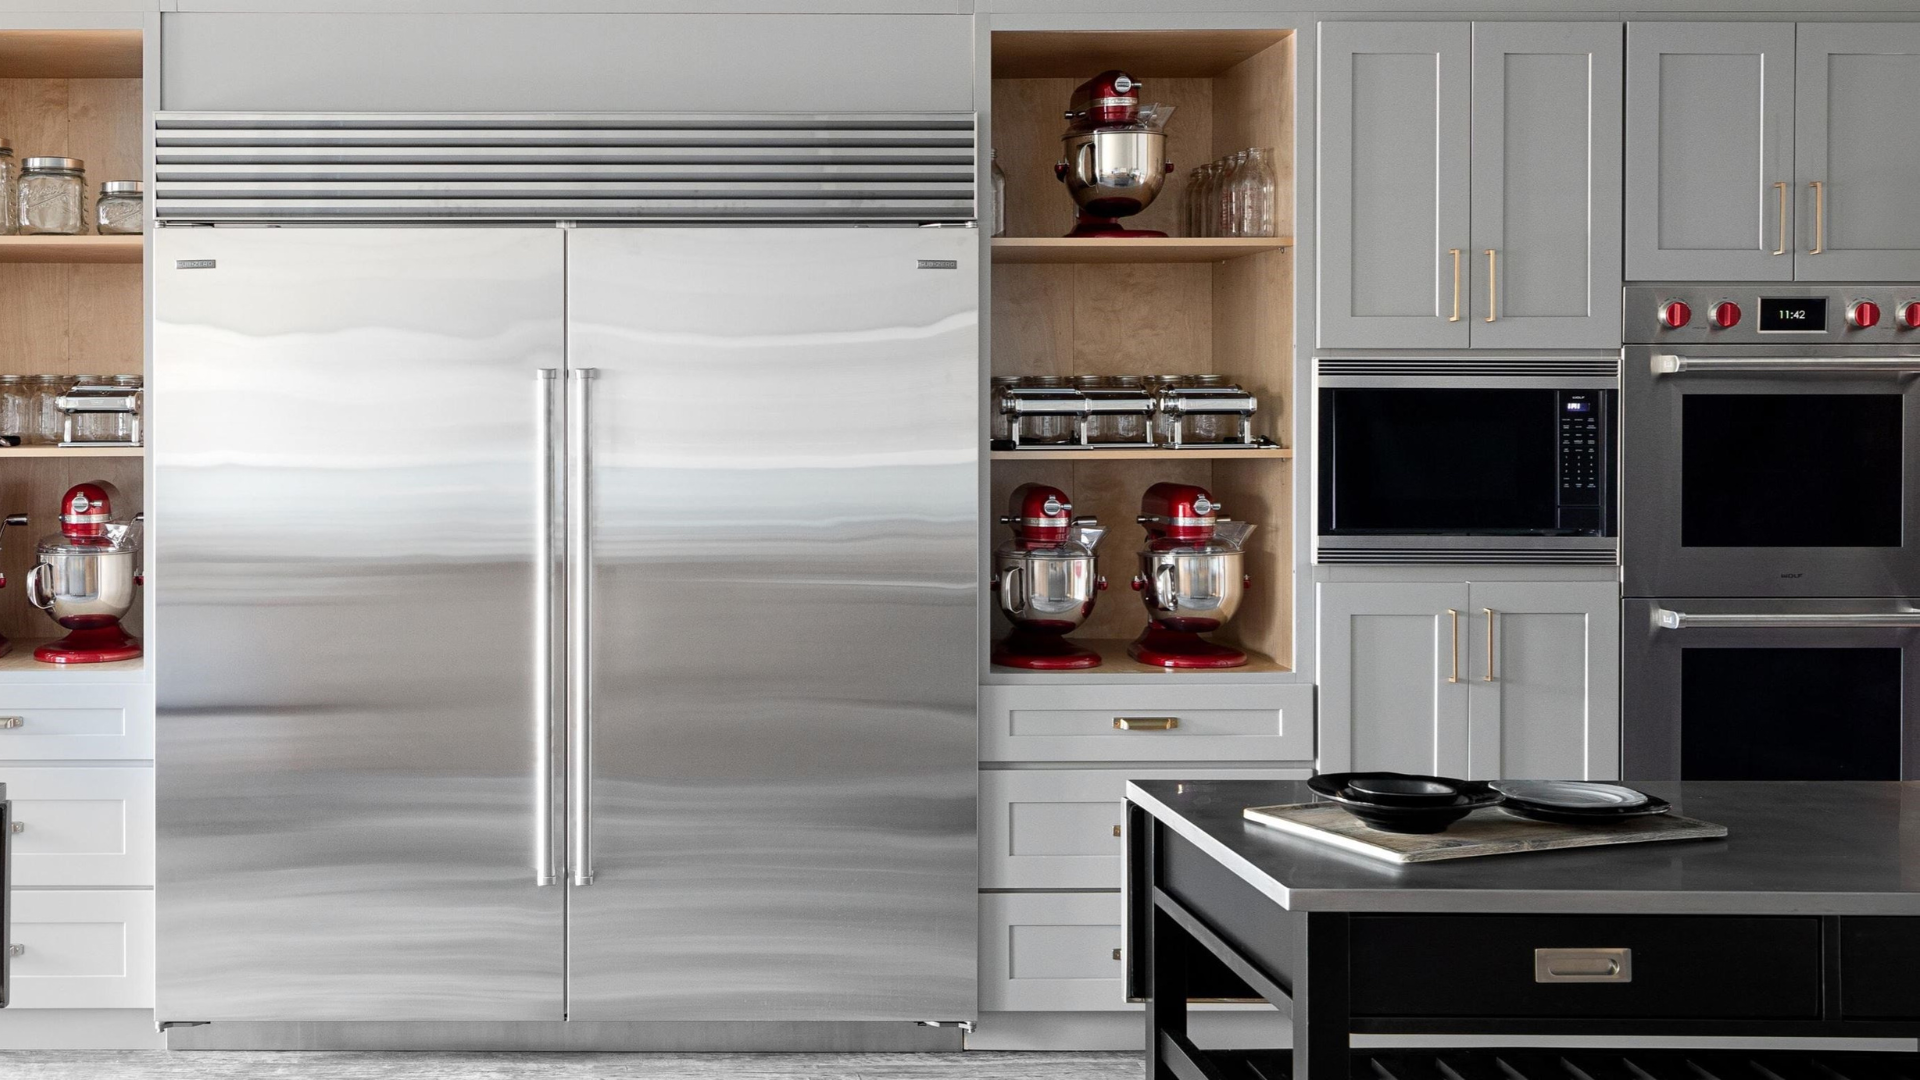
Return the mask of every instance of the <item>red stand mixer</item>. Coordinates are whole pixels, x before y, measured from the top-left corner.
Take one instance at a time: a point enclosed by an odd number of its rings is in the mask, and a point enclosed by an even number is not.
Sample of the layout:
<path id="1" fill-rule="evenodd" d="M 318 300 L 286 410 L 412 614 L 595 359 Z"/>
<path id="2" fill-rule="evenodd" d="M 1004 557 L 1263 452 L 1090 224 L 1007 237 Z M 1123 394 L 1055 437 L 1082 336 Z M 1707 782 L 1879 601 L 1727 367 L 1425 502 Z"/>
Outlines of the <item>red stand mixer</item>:
<path id="1" fill-rule="evenodd" d="M 1096 667 L 1102 662 L 1097 653 L 1065 639 L 1065 635 L 1085 622 L 1106 582 L 1096 571 L 1094 549 L 1105 531 L 1094 518 L 1071 518 L 1072 505 L 1064 491 L 1046 485 L 1026 484 L 1012 491 L 1008 515 L 999 519 L 1012 527 L 1014 536 L 996 547 L 992 588 L 999 608 L 1015 626 L 1011 634 L 992 648 L 991 659 L 994 664 L 1032 670 L 1069 670 Z"/>
<path id="2" fill-rule="evenodd" d="M 1154 484 L 1143 496 L 1139 523 L 1147 528 L 1148 545 L 1139 554 L 1139 572 L 1131 583 L 1149 610 L 1150 624 L 1129 647 L 1129 655 L 1141 663 L 1168 668 L 1231 668 L 1245 665 L 1249 658 L 1243 650 L 1201 639 L 1200 634 L 1220 630 L 1234 615 L 1251 580 L 1244 571 L 1244 543 L 1255 526 L 1217 517 L 1221 507 L 1203 487 L 1163 482 Z"/>
<path id="3" fill-rule="evenodd" d="M 1122 228 L 1118 219 L 1143 212 L 1161 190 L 1174 165 L 1166 160 L 1165 125 L 1174 108 L 1156 103 L 1142 106 L 1138 96 L 1144 85 L 1123 71 L 1107 70 L 1075 88 L 1066 117 L 1070 125 L 1062 137 L 1063 157 L 1055 166 L 1056 175 L 1081 209 L 1071 236 L 1164 237 L 1165 232 Z"/>
<path id="4" fill-rule="evenodd" d="M 60 506 L 61 533 L 43 538 L 36 547 L 38 560 L 27 579 L 28 600 L 69 631 L 65 638 L 36 647 L 35 658 L 41 662 L 59 664 L 99 663 L 133 659 L 142 656 L 141 642 L 127 633 L 119 621 L 133 608 L 135 589 L 142 579 L 136 562 L 140 544 L 139 516 L 127 521 L 114 518 L 114 505 L 123 500 L 112 484 L 98 480 L 70 487 Z"/>

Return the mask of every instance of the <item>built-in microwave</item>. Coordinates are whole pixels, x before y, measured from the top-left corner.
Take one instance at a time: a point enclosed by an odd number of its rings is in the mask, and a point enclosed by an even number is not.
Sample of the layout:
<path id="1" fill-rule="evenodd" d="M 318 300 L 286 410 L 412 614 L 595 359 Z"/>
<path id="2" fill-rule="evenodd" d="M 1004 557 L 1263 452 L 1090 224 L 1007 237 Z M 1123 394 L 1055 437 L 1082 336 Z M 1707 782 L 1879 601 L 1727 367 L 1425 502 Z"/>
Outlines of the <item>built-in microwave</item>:
<path id="1" fill-rule="evenodd" d="M 1617 362 L 1586 361 L 1594 370 L 1570 373 L 1541 372 L 1552 361 L 1464 360 L 1349 361 L 1321 358 L 1317 374 L 1317 562 L 1490 562 L 1613 563 L 1616 558 L 1616 490 Z"/>

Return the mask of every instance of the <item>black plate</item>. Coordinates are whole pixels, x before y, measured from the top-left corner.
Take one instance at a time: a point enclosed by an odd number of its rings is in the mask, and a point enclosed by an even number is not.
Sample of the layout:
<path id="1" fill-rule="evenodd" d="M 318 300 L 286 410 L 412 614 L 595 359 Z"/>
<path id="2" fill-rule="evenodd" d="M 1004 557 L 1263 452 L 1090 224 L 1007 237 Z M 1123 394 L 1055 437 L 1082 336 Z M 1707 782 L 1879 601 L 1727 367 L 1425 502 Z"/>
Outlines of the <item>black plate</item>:
<path id="1" fill-rule="evenodd" d="M 1309 788 L 1316 794 L 1337 804 L 1371 828 L 1387 832 L 1415 834 L 1428 834 L 1441 832 L 1474 810 L 1498 804 L 1503 797 L 1484 782 L 1437 777 L 1420 777 L 1454 786 L 1460 793 L 1445 802 L 1422 805 L 1401 805 L 1377 801 L 1361 793 L 1351 791 L 1347 785 L 1354 774 L 1320 774 L 1308 780 Z M 1407 774 L 1372 774 L 1402 776 Z"/>
<path id="2" fill-rule="evenodd" d="M 1547 807 L 1507 797 L 1500 807 L 1514 816 L 1551 823 L 1591 825 L 1600 825 L 1620 820 L 1669 813 L 1672 804 L 1656 796 L 1648 795 L 1648 801 L 1640 806 L 1584 811 L 1574 811 L 1558 807 Z"/>
<path id="3" fill-rule="evenodd" d="M 1346 773 L 1344 791 L 1348 797 L 1387 805 L 1436 806 L 1450 804 L 1462 794 L 1461 782 L 1448 779 L 1388 772 Z"/>

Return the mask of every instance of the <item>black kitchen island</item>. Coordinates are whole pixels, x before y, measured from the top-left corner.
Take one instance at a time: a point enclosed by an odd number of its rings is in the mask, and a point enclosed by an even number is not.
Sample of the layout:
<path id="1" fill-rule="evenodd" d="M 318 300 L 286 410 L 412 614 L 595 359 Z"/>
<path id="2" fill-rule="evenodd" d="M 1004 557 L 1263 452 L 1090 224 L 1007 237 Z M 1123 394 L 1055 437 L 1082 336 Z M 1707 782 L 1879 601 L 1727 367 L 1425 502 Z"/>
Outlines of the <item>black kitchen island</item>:
<path id="1" fill-rule="evenodd" d="M 1305 783 L 1269 781 L 1139 781 L 1127 785 L 1128 992 L 1147 1001 L 1148 1080 L 1297 1076 L 1310 1080 L 1748 1080 L 1885 1080 L 1920 1077 L 1920 1055 L 1786 1050 L 1622 1051 L 1619 1037 L 1828 1037 L 1907 1040 L 1920 1035 L 1920 783 L 1674 783 L 1637 785 L 1674 803 L 1675 812 L 1728 826 L 1727 839 L 1588 848 L 1400 866 L 1333 849 L 1242 818 L 1244 808 L 1313 800 Z M 1202 1051 L 1187 1037 L 1186 1001 L 1227 995 L 1226 983 L 1293 1011 L 1293 1051 Z M 1354 1051 L 1352 1034 L 1597 1037 L 1609 1050 Z"/>

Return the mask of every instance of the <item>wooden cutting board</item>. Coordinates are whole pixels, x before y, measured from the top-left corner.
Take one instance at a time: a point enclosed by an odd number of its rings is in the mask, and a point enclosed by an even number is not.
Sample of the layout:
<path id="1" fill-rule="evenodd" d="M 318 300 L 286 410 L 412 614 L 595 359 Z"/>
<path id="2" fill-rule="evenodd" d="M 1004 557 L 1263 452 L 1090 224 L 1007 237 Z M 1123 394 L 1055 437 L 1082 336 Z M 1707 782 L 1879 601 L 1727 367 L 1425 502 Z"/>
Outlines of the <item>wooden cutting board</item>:
<path id="1" fill-rule="evenodd" d="M 1244 817 L 1283 832 L 1392 863 L 1404 864 L 1582 847 L 1676 840 L 1717 839 L 1728 835 L 1727 827 L 1670 813 L 1622 819 L 1607 825 L 1582 825 L 1542 822 L 1513 816 L 1493 807 L 1475 811 L 1438 834 L 1403 834 L 1374 830 L 1334 803 L 1322 802 L 1247 808 Z"/>

